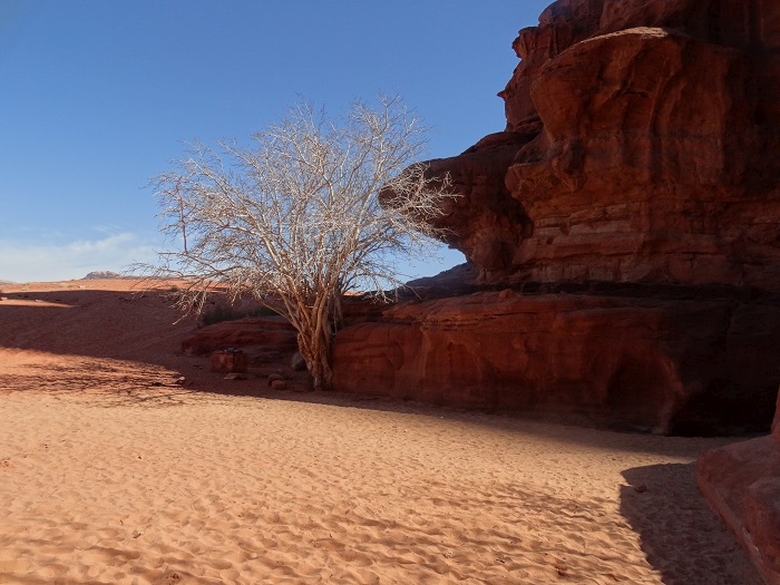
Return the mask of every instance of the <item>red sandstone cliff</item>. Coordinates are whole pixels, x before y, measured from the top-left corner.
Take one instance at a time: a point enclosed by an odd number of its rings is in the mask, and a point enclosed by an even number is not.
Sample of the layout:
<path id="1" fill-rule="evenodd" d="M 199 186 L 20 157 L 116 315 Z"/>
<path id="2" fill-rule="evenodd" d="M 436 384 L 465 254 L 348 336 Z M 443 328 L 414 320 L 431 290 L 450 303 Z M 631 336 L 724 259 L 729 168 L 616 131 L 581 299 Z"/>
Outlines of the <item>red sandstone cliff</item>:
<path id="1" fill-rule="evenodd" d="M 718 296 L 708 299 L 677 299 L 668 295 L 644 296 L 564 294 L 520 294 L 508 289 L 502 292 L 480 292 L 469 295 L 405 303 L 389 308 L 379 321 L 368 321 L 345 328 L 337 335 L 333 350 L 334 384 L 339 390 L 388 396 L 458 407 L 496 409 L 563 415 L 575 422 L 582 418 L 620 428 L 678 434 L 729 434 L 764 428 L 770 422 L 778 385 L 777 350 L 780 346 L 780 307 L 765 301 L 747 302 Z"/>
<path id="2" fill-rule="evenodd" d="M 469 267 L 457 273 L 475 296 L 447 294 L 453 275 L 444 287 L 434 279 L 418 289 L 423 296 L 448 297 L 404 304 L 338 333 L 333 354 L 335 383 L 340 389 L 405 397 L 460 406 L 572 413 L 623 426 L 687 433 L 717 433 L 769 427 L 780 375 L 776 365 L 780 340 L 780 100 L 780 3 L 767 0 L 559 0 L 542 12 L 538 26 L 522 29 L 512 46 L 521 60 L 503 92 L 507 128 L 488 136 L 458 156 L 430 161 L 431 175 L 450 174 L 459 195 L 439 223 L 450 230 L 449 243 L 465 253 Z M 504 296 L 478 288 L 511 288 Z"/>
<path id="3" fill-rule="evenodd" d="M 451 172 L 462 197 L 444 222 L 456 234 L 450 242 L 463 251 L 485 282 L 558 281 L 661 282 L 699 285 L 715 283 L 780 290 L 780 251 L 776 226 L 780 210 L 780 122 L 780 4 L 766 0 L 558 0 L 544 11 L 537 26 L 523 29 L 512 45 L 521 61 L 501 96 L 505 102 L 507 126 L 504 132 L 490 136 L 461 155 L 432 162 L 434 173 Z"/>

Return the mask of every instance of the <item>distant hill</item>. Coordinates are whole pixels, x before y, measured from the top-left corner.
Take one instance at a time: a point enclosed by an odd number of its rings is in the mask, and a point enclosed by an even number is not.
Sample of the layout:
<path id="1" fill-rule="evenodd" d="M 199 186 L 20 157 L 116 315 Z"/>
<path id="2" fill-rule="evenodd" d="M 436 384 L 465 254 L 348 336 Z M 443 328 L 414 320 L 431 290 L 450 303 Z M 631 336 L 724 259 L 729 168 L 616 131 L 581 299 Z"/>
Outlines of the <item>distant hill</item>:
<path id="1" fill-rule="evenodd" d="M 92 271 L 85 276 L 82 280 L 107 279 L 121 279 L 126 277 L 119 273 L 111 271 Z"/>

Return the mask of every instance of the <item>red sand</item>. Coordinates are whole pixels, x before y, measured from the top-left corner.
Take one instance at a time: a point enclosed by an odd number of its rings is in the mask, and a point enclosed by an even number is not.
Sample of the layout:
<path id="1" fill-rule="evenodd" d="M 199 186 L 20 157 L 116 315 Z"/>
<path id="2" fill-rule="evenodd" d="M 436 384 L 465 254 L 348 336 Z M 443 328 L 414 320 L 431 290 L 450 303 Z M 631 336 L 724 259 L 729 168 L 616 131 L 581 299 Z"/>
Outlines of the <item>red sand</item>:
<path id="1" fill-rule="evenodd" d="M 625 434 L 329 394 L 269 391 L 262 370 L 254 380 L 228 381 L 208 371 L 208 360 L 180 355 L 179 340 L 194 326 L 191 318 L 173 325 L 179 315 L 168 306 L 166 284 L 145 293 L 136 281 L 94 281 L 2 286 L 0 306 L 0 570 L 0 583 L 196 583 L 551 583 L 703 585 L 756 585 L 761 582 L 735 541 L 707 507 L 696 488 L 692 463 L 701 451 L 730 440 L 674 438 Z"/>

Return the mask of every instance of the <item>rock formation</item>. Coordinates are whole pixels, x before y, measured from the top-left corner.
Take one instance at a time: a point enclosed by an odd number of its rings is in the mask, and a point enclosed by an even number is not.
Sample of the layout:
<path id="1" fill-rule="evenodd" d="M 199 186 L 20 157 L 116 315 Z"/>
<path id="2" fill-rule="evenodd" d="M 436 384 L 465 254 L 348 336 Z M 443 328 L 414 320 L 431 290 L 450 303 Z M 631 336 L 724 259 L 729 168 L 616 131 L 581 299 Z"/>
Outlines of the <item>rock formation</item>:
<path id="1" fill-rule="evenodd" d="M 735 534 L 769 585 L 780 585 L 780 393 L 771 436 L 743 442 L 706 452 L 697 462 L 696 472 L 698 485 L 708 502 Z"/>
<path id="2" fill-rule="evenodd" d="M 463 251 L 485 282 L 557 281 L 661 282 L 699 285 L 714 283 L 780 289 L 780 255 L 775 224 L 780 214 L 780 159 L 769 154 L 780 151 L 780 107 L 776 98 L 780 85 L 780 9 L 776 3 L 758 0 L 560 0 L 544 11 L 537 26 L 523 29 L 512 45 L 521 61 L 501 95 L 505 102 L 507 126 L 504 132 L 489 136 L 459 156 L 432 162 L 432 173 L 451 172 L 463 197 L 443 222 L 454 231 L 451 243 Z"/>
<path id="3" fill-rule="evenodd" d="M 509 290 L 399 304 L 387 310 L 380 322 L 366 322 L 345 328 L 338 335 L 333 351 L 334 384 L 339 390 L 391 396 L 450 406 L 586 416 L 593 421 L 621 428 L 678 434 L 732 434 L 765 427 L 777 392 L 776 348 L 780 347 L 780 306 L 762 302 L 747 302 L 717 297 L 705 300 L 676 299 L 656 291 L 653 297 L 560 294 L 522 295 Z"/>
<path id="4" fill-rule="evenodd" d="M 248 318 L 221 322 L 199 329 L 183 340 L 181 345 L 183 353 L 187 355 L 204 355 L 232 348 L 241 348 L 247 356 L 249 363 L 254 365 L 289 361 L 291 355 L 297 350 L 296 331 L 288 322 L 278 317 L 267 317 L 263 318 Z"/>
<path id="5" fill-rule="evenodd" d="M 521 60 L 503 92 L 507 123 L 504 131 L 489 135 L 457 157 L 429 161 L 432 176 L 449 173 L 460 196 L 437 222 L 449 229 L 449 244 L 465 253 L 469 265 L 458 272 L 461 284 L 417 283 L 423 301 L 408 302 L 339 332 L 334 349 L 334 377 L 337 388 L 465 406 L 572 412 L 625 426 L 670 432 L 713 433 L 768 427 L 780 378 L 776 365 L 780 338 L 780 100 L 780 3 L 767 0 L 558 0 L 541 13 L 538 26 L 522 29 L 512 46 Z M 474 295 L 448 296 L 447 287 Z"/>
<path id="6" fill-rule="evenodd" d="M 91 271 L 81 279 L 83 280 L 106 279 L 116 279 L 127 278 L 119 273 L 112 271 Z"/>

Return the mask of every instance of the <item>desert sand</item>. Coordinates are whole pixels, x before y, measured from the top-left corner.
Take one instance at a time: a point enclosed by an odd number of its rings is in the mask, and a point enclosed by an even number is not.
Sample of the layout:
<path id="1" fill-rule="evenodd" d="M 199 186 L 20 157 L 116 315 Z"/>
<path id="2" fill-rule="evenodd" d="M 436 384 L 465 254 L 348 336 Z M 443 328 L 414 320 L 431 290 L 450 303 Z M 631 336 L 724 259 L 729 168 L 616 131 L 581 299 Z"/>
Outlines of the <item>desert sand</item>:
<path id="1" fill-rule="evenodd" d="M 695 487 L 693 461 L 704 450 L 734 439 L 676 438 L 611 432 L 497 414 L 463 412 L 385 400 L 368 400 L 337 394 L 269 390 L 261 370 L 253 380 L 233 381 L 209 372 L 206 359 L 180 355 L 178 342 L 194 325 L 169 307 L 164 284 L 151 291 L 130 280 L 3 285 L 0 310 L 0 584 L 424 583 L 551 583 L 704 585 L 761 583 L 733 537 L 708 508 Z"/>

